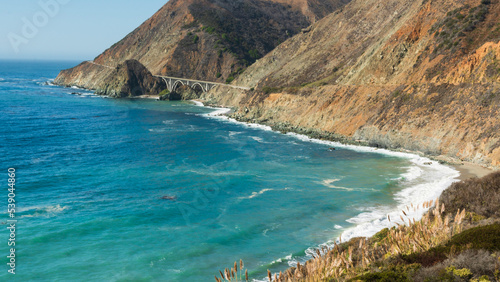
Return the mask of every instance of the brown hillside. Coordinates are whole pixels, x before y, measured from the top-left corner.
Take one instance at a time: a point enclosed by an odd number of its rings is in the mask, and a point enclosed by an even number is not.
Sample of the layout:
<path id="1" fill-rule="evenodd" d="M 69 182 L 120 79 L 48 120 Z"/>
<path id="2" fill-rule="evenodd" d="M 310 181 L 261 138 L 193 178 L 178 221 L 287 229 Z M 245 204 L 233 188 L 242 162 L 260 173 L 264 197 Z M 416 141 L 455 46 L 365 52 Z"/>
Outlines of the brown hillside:
<path id="1" fill-rule="evenodd" d="M 281 0 L 170 0 L 164 7 L 130 34 L 97 57 L 94 64 L 86 62 L 72 69 L 62 71 L 54 82 L 63 85 L 75 85 L 96 90 L 102 79 L 111 73 L 112 69 L 127 60 L 135 59 L 144 65 L 154 74 L 223 82 L 234 77 L 250 64 L 273 49 L 276 45 L 297 33 L 302 29 L 346 3 L 349 0 L 295 0 L 290 2 Z M 99 65 L 113 67 L 108 68 Z"/>
<path id="2" fill-rule="evenodd" d="M 442 155 L 488 165 L 500 166 L 500 43 L 499 0 L 467 1 L 429 0 L 418 1 L 402 0 L 354 0 L 342 9 L 313 24 L 312 28 L 301 33 L 286 41 L 246 70 L 234 83 L 257 89 L 243 93 L 221 89 L 216 93 L 208 94 L 206 98 L 218 103 L 241 108 L 236 116 L 242 119 L 265 123 L 287 130 L 306 132 L 310 129 L 339 134 L 354 140 L 363 140 L 372 145 L 391 148 L 403 148 L 435 155 Z"/>

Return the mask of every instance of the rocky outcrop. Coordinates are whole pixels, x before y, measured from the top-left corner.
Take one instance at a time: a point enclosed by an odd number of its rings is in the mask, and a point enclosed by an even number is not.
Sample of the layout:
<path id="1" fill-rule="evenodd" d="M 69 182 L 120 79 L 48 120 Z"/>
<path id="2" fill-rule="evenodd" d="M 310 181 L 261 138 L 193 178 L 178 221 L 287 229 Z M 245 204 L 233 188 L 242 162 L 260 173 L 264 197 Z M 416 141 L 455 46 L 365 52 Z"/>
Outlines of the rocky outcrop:
<path id="1" fill-rule="evenodd" d="M 434 155 L 441 155 L 490 166 L 500 166 L 500 77 L 499 58 L 500 22 L 497 16 L 500 12 L 500 1 L 461 1 L 435 0 L 411 1 L 354 0 L 342 9 L 313 24 L 308 32 L 301 33 L 286 41 L 247 69 L 234 83 L 254 88 L 254 91 L 240 91 L 220 88 L 203 96 L 207 101 L 239 108 L 234 116 L 244 120 L 264 123 L 277 127 L 287 124 L 286 128 L 300 132 L 312 130 L 323 132 L 322 136 L 345 136 L 349 141 L 394 149 L 406 149 Z"/>
<path id="2" fill-rule="evenodd" d="M 102 80 L 100 84 L 96 86 L 96 94 L 119 98 L 132 97 L 144 95 L 159 95 L 161 91 L 166 88 L 165 82 L 160 78 L 153 76 L 150 71 L 139 62 L 135 60 L 128 60 L 117 66 L 106 78 Z"/>
<path id="3" fill-rule="evenodd" d="M 190 100 L 199 99 L 201 95 L 201 90 L 193 90 L 191 87 L 183 85 L 181 86 L 176 88 L 174 91 L 170 92 L 168 91 L 160 96 L 160 100 L 176 101 L 181 100 Z"/>

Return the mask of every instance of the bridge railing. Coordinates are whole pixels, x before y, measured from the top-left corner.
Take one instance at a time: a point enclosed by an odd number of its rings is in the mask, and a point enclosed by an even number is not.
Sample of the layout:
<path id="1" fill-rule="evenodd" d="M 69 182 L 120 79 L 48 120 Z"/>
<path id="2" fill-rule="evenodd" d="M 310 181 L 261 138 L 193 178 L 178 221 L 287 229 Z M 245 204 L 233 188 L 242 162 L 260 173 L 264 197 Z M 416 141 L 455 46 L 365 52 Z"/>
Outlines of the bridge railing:
<path id="1" fill-rule="evenodd" d="M 166 82 L 167 86 L 169 89 L 169 91 L 173 91 L 176 87 L 179 81 L 182 85 L 187 85 L 192 87 L 196 85 L 198 83 L 205 92 L 217 86 L 230 87 L 236 89 L 246 90 L 250 90 L 250 88 L 249 87 L 245 87 L 226 84 L 214 82 L 205 81 L 197 80 L 182 78 L 166 76 L 157 76 L 159 75 L 155 76 L 161 78 Z M 205 84 L 205 87 L 203 87 L 203 84 Z"/>

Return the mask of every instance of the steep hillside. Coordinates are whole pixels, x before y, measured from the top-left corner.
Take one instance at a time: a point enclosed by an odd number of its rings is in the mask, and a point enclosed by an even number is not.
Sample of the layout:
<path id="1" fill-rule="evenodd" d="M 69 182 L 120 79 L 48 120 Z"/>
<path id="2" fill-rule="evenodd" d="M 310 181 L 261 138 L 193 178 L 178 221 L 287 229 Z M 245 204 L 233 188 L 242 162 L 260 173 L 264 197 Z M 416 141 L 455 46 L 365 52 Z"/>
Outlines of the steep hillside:
<path id="1" fill-rule="evenodd" d="M 139 62 L 136 60 L 128 60 L 118 66 L 107 77 L 103 79 L 96 92 L 96 94 L 118 98 L 139 96 L 148 94 L 155 95 L 159 95 L 166 87 L 165 83 L 161 78 L 155 77 Z"/>
<path id="2" fill-rule="evenodd" d="M 74 85 L 91 89 L 97 89 L 103 78 L 108 76 L 116 66 L 127 60 L 136 59 L 155 74 L 222 82 L 231 80 L 250 64 L 273 49 L 276 45 L 297 33 L 302 29 L 348 2 L 348 0 L 296 0 L 292 1 L 272 0 L 170 0 L 166 5 L 139 27 L 100 55 L 93 62 L 84 62 L 78 66 L 60 73 L 55 82 L 62 85 Z"/>
<path id="3" fill-rule="evenodd" d="M 500 166 L 500 19 L 500 4 L 498 0 L 467 0 L 463 1 L 433 0 L 412 1 L 408 0 L 354 0 L 339 11 L 331 14 L 282 44 L 250 67 L 237 79 L 236 84 L 251 87 L 256 90 L 241 93 L 233 90 L 221 89 L 206 95 L 206 99 L 216 103 L 239 108 L 235 118 L 265 123 L 283 131 L 312 132 L 318 137 L 332 138 L 347 137 L 344 141 L 354 142 L 359 141 L 375 146 L 394 148 L 403 148 L 435 155 L 442 155 L 487 165 Z"/>

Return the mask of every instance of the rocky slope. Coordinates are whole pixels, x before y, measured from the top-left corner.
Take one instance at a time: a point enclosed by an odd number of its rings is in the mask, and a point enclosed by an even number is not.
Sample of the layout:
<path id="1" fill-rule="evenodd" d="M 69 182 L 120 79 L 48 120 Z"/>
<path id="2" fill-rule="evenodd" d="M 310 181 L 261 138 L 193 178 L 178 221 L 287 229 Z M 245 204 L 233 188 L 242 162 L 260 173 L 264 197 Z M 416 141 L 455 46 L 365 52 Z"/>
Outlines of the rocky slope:
<path id="1" fill-rule="evenodd" d="M 153 95 L 159 95 L 166 87 L 165 82 L 160 78 L 153 76 L 141 63 L 136 60 L 128 60 L 117 66 L 109 75 L 102 80 L 100 85 L 97 86 L 98 90 L 96 94 L 119 98 L 140 96 L 148 94 Z"/>
<path id="2" fill-rule="evenodd" d="M 92 89 L 101 89 L 103 79 L 109 76 L 117 66 L 127 60 L 136 59 L 154 74 L 221 82 L 230 81 L 250 64 L 273 49 L 276 45 L 297 33 L 304 28 L 348 2 L 350 0 L 230 0 L 171 0 L 154 15 L 131 33 L 90 62 L 85 62 L 71 69 L 62 71 L 54 82 L 66 86 L 76 86 Z"/>
<path id="3" fill-rule="evenodd" d="M 498 0 L 468 0 L 460 1 L 438 0 L 370 0 L 366 1 L 354 0 L 342 9 L 315 23 L 312 27 L 289 39 L 247 69 L 234 83 L 256 89 L 245 92 L 220 88 L 203 97 L 215 103 L 238 108 L 235 118 L 264 123 L 285 131 L 316 132 L 318 137 L 345 137 L 344 141 L 362 141 L 367 144 L 395 149 L 402 148 L 434 155 L 443 155 L 490 166 L 500 166 L 500 19 L 500 4 Z"/>

